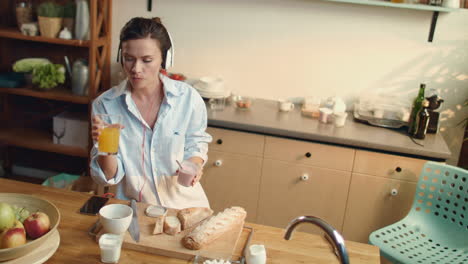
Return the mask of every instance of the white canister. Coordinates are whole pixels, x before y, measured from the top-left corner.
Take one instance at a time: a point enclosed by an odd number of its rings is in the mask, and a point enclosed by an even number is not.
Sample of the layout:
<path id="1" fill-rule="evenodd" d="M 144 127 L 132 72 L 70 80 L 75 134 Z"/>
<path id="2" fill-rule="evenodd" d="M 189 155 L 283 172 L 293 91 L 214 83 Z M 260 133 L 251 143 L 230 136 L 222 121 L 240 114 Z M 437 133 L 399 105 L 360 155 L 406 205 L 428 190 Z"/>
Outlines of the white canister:
<path id="1" fill-rule="evenodd" d="M 293 110 L 295 106 L 294 105 L 291 101 L 284 99 L 280 99 L 279 101 L 278 99 L 278 104 L 279 110 L 283 112 L 287 112 Z"/>
<path id="2" fill-rule="evenodd" d="M 346 119 L 348 114 L 346 112 L 342 112 L 340 113 L 335 113 L 333 114 L 334 118 L 334 125 L 337 127 L 343 127 L 345 124 Z"/>
<path id="3" fill-rule="evenodd" d="M 266 254 L 266 250 L 264 246 L 265 245 L 250 245 L 246 253 L 246 260 L 247 264 L 265 264 L 267 259 Z"/>

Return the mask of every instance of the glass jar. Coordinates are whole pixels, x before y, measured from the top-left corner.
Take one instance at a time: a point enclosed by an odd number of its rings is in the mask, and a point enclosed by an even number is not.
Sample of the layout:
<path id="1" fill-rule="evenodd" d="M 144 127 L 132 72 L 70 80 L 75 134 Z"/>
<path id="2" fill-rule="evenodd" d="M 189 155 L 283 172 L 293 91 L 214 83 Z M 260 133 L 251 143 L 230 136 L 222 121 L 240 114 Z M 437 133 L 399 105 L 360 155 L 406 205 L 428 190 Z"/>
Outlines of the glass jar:
<path id="1" fill-rule="evenodd" d="M 17 1 L 16 6 L 16 16 L 18 28 L 21 30 L 21 26 L 26 23 L 31 23 L 34 21 L 33 18 L 33 10 L 32 3 L 29 1 Z"/>

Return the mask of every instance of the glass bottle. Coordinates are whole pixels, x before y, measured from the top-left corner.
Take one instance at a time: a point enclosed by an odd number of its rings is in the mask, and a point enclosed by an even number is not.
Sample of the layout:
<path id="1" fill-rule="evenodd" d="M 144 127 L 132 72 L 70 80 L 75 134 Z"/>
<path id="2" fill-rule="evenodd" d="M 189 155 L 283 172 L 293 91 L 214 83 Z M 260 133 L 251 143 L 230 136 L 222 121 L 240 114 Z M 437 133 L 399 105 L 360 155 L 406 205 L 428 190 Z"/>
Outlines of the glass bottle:
<path id="1" fill-rule="evenodd" d="M 416 126 L 416 130 L 414 135 L 411 135 L 415 138 L 420 139 L 424 139 L 426 134 L 429 122 L 430 116 L 429 111 L 428 113 L 429 101 L 425 99 L 424 99 L 422 103 L 422 107 L 419 111 L 415 119 Z"/>
<path id="2" fill-rule="evenodd" d="M 416 124 L 415 120 L 417 115 L 419 111 L 422 107 L 422 103 L 425 98 L 424 99 L 425 89 L 426 85 L 422 83 L 419 90 L 418 96 L 414 99 L 411 114 L 409 119 L 408 128 L 408 132 L 410 135 L 414 135 L 416 130 Z"/>

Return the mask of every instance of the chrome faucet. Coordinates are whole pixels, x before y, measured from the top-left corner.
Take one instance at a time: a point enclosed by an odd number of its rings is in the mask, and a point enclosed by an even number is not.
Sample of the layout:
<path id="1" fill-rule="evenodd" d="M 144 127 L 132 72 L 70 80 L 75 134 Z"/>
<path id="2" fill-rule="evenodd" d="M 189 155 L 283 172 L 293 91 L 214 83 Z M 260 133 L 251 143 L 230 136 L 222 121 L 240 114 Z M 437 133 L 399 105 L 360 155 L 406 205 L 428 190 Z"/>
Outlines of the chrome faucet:
<path id="1" fill-rule="evenodd" d="M 292 233 L 296 226 L 300 224 L 305 222 L 314 224 L 321 228 L 325 232 L 325 236 L 333 248 L 335 253 L 339 257 L 341 264 L 349 264 L 349 259 L 347 251 L 345 245 L 343 237 L 330 225 L 321 219 L 316 217 L 310 216 L 300 216 L 291 221 L 286 229 L 286 232 L 284 237 L 287 241 L 291 239 Z"/>

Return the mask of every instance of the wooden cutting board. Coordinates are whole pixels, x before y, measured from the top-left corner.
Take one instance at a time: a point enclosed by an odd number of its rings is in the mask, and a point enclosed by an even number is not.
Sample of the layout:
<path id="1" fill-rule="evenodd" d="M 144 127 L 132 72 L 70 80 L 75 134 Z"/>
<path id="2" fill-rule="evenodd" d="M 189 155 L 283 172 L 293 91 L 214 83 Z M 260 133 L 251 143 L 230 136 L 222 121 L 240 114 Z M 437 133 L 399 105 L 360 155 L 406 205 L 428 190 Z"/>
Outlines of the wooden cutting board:
<path id="1" fill-rule="evenodd" d="M 243 228 L 243 223 L 240 224 L 208 246 L 199 250 L 191 250 L 184 248 L 181 242 L 183 237 L 191 231 L 194 227 L 190 229 L 184 230 L 180 233 L 174 236 L 164 234 L 152 235 L 155 223 L 155 218 L 147 217 L 144 211 L 149 204 L 141 203 L 137 203 L 138 211 L 138 217 L 140 232 L 140 240 L 138 243 L 133 240 L 127 231 L 124 236 L 123 247 L 124 248 L 159 255 L 186 260 L 191 260 L 197 255 L 208 258 L 229 260 L 232 257 Z M 177 210 L 173 209 L 169 209 L 167 215 L 177 215 Z"/>

